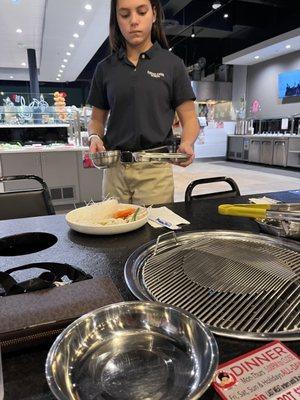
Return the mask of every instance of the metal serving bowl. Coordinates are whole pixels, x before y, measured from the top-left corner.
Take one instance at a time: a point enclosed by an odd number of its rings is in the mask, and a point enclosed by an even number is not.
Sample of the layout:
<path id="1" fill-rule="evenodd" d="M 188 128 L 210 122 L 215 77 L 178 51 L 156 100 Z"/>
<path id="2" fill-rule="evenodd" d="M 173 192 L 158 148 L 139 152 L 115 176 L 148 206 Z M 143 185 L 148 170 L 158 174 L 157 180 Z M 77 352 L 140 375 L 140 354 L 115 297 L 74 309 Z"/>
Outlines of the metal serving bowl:
<path id="1" fill-rule="evenodd" d="M 281 221 L 269 219 L 259 220 L 261 219 L 256 219 L 256 221 L 260 227 L 260 228 L 262 232 L 270 234 L 274 236 L 291 238 L 292 239 L 300 240 L 300 222 L 292 221 Z"/>
<path id="2" fill-rule="evenodd" d="M 218 363 L 218 349 L 214 338 L 208 329 L 192 315 L 177 308 L 160 303 L 146 302 L 124 302 L 103 307 L 87 314 L 72 323 L 56 340 L 49 351 L 46 363 L 46 375 L 49 386 L 57 399 L 64 400 L 106 399 L 115 400 L 197 400 L 210 385 Z"/>
<path id="3" fill-rule="evenodd" d="M 112 151 L 107 151 L 94 153 L 90 153 L 92 161 L 95 167 L 100 169 L 114 166 L 119 162 L 120 158 L 120 151 L 118 150 L 110 150 Z"/>

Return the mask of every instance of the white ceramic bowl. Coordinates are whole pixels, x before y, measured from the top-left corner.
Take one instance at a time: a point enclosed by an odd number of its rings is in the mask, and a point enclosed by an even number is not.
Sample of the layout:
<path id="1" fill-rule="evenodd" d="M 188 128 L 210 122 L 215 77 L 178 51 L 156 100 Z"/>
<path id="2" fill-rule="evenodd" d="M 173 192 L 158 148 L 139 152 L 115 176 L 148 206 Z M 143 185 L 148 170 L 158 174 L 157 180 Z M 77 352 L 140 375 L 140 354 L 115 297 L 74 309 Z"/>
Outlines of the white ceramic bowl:
<path id="1" fill-rule="evenodd" d="M 116 224 L 112 225 L 93 225 L 85 222 L 83 216 L 81 222 L 75 221 L 81 213 L 83 215 L 86 207 L 93 207 L 93 205 L 88 206 L 75 209 L 66 214 L 66 220 L 69 226 L 74 230 L 78 232 L 87 234 L 96 235 L 111 235 L 129 232 L 137 229 L 141 227 L 147 223 L 148 219 L 148 213 L 146 208 L 136 205 L 131 204 L 119 203 L 120 206 L 125 206 L 136 208 L 141 208 L 141 210 L 137 216 L 137 220 L 132 222 Z"/>

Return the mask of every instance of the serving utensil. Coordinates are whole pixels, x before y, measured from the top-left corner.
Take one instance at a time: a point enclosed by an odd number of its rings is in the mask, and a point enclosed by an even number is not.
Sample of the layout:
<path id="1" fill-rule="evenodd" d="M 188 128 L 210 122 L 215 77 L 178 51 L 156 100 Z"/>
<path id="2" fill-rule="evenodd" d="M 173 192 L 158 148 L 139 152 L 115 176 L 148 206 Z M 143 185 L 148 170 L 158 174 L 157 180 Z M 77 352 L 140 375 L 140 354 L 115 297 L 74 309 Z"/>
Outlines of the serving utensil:
<path id="1" fill-rule="evenodd" d="M 289 237 L 296 239 L 300 238 L 300 203 L 295 203 L 291 204 L 223 204 L 218 207 L 219 214 L 233 216 L 254 218 L 264 232 L 279 236 Z"/>

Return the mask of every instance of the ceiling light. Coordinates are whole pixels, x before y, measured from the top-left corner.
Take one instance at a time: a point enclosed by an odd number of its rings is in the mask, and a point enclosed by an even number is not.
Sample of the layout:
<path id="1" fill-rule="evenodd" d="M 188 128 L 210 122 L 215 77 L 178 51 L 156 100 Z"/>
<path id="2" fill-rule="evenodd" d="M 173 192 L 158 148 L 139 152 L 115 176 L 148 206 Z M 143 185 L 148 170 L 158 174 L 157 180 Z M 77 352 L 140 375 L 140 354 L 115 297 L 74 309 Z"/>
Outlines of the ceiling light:
<path id="1" fill-rule="evenodd" d="M 226 13 L 222 16 L 226 19 L 230 16 L 228 15 L 230 14 Z"/>
<path id="2" fill-rule="evenodd" d="M 66 63 L 69 61 L 67 59 L 63 59 L 63 62 Z"/>
<path id="3" fill-rule="evenodd" d="M 71 53 L 70 52 L 66 52 L 67 57 L 68 56 L 71 56 Z"/>
<path id="4" fill-rule="evenodd" d="M 60 78 L 56 78 L 57 81 L 60 81 Z"/>
<path id="5" fill-rule="evenodd" d="M 172 50 L 173 52 L 173 47 L 169 48 L 170 53 Z"/>
<path id="6" fill-rule="evenodd" d="M 286 45 L 285 47 L 286 49 L 290 49 L 291 47 L 291 45 Z"/>
<path id="7" fill-rule="evenodd" d="M 192 32 L 191 37 L 194 38 L 195 38 L 195 34 L 194 25 L 192 28 Z"/>
<path id="8" fill-rule="evenodd" d="M 66 67 L 63 63 L 61 66 L 61 68 L 65 68 Z"/>
<path id="9" fill-rule="evenodd" d="M 11 79 L 13 79 L 15 77 L 11 75 L 10 78 Z"/>
<path id="10" fill-rule="evenodd" d="M 212 4 L 212 8 L 216 10 L 217 9 L 220 7 L 221 7 L 221 2 L 217 0 L 213 2 L 215 3 Z"/>
<path id="11" fill-rule="evenodd" d="M 253 58 L 255 59 L 259 59 L 261 57 L 257 55 Z"/>
<path id="12" fill-rule="evenodd" d="M 61 77 L 61 74 L 56 75 L 59 77 Z"/>
<path id="13" fill-rule="evenodd" d="M 77 39 L 78 37 L 79 39 L 79 36 L 76 32 L 75 34 L 74 32 L 73 37 Z"/>
<path id="14" fill-rule="evenodd" d="M 16 31 L 16 33 L 22 33 L 22 29 L 18 28 Z"/>
<path id="15" fill-rule="evenodd" d="M 84 8 L 89 11 L 92 10 L 92 6 L 90 4 L 86 4 Z"/>
<path id="16" fill-rule="evenodd" d="M 26 66 L 26 63 L 24 62 L 21 63 L 22 66 Z"/>
<path id="17" fill-rule="evenodd" d="M 85 24 L 86 23 L 82 20 L 81 20 L 77 23 L 81 26 L 84 26 Z"/>
<path id="18" fill-rule="evenodd" d="M 74 48 L 75 46 L 72 42 L 71 44 L 70 42 L 69 47 Z"/>
<path id="19" fill-rule="evenodd" d="M 58 71 L 61 73 L 63 73 L 63 70 L 61 69 Z"/>

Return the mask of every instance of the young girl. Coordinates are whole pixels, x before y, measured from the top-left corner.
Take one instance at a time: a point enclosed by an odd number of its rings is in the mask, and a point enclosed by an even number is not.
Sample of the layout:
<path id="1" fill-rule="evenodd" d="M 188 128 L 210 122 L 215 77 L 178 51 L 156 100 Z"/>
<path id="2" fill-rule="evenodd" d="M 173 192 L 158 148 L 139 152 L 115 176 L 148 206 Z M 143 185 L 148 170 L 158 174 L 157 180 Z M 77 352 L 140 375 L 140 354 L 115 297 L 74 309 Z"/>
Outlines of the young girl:
<path id="1" fill-rule="evenodd" d="M 199 129 L 194 106 L 194 95 L 183 61 L 167 50 L 168 46 L 162 27 L 163 11 L 159 0 L 111 0 L 110 31 L 110 42 L 113 53 L 97 65 L 89 94 L 88 103 L 93 106 L 91 120 L 88 127 L 90 138 L 90 152 L 97 152 L 116 149 L 123 151 L 137 151 L 164 146 L 172 134 L 172 125 L 176 110 L 183 130 L 179 151 L 188 155 L 188 160 L 180 165 L 187 166 L 194 160 L 193 144 L 197 137 Z M 114 196 L 124 203 L 149 204 L 167 203 L 173 201 L 174 187 L 172 165 L 165 163 L 144 163 L 120 164 L 104 171 L 103 186 L 103 196 Z M 109 114 L 107 131 L 104 136 L 104 128 Z"/>

